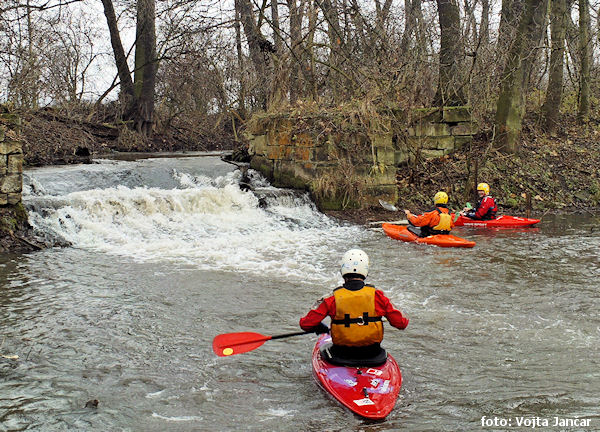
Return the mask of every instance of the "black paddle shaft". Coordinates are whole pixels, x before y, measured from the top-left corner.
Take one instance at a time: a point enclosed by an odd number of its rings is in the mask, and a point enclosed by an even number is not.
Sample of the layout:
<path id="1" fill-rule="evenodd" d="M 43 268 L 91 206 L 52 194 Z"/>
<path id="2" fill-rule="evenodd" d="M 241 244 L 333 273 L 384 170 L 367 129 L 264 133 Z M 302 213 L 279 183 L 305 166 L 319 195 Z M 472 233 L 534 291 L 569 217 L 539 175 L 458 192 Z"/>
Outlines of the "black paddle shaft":
<path id="1" fill-rule="evenodd" d="M 307 334 L 314 333 L 312 332 L 295 332 L 297 333 L 292 333 L 277 335 L 271 337 L 271 340 L 285 338 L 290 337 Z"/>

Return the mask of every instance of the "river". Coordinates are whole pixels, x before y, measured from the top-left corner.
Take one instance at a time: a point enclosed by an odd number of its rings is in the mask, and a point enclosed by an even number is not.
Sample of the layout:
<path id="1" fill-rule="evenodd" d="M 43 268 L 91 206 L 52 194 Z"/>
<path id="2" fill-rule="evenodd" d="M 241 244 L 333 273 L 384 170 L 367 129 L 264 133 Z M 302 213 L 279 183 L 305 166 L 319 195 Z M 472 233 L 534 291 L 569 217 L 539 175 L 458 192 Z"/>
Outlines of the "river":
<path id="1" fill-rule="evenodd" d="M 239 190 L 239 172 L 215 156 L 153 158 L 130 161 L 98 160 L 96 164 L 28 169 L 25 174 L 23 199 L 38 236 L 65 244 L 38 252 L 0 257 L 0 355 L 19 355 L 18 361 L 0 357 L 0 430 L 81 431 L 395 431 L 519 430 L 525 420 L 543 425 L 558 420 L 588 419 L 590 426 L 564 430 L 600 430 L 600 229 L 594 216 L 546 216 L 537 228 L 514 230 L 455 229 L 455 234 L 478 242 L 474 249 L 448 249 L 397 242 L 377 232 L 322 216 L 304 194 L 274 189 L 257 174 L 251 180 L 256 193 Z M 372 423 L 356 417 L 321 391 L 311 376 L 310 357 L 315 335 L 269 341 L 251 353 L 223 358 L 213 355 L 210 341 L 219 333 L 242 331 L 276 334 L 297 331 L 297 321 L 317 299 L 339 284 L 338 259 L 353 246 L 363 248 L 371 258 L 370 282 L 382 289 L 411 320 L 405 332 L 387 326 L 384 346 L 399 362 L 404 380 L 398 404 L 386 420 Z M 83 408 L 91 399 L 99 399 L 98 408 Z"/>

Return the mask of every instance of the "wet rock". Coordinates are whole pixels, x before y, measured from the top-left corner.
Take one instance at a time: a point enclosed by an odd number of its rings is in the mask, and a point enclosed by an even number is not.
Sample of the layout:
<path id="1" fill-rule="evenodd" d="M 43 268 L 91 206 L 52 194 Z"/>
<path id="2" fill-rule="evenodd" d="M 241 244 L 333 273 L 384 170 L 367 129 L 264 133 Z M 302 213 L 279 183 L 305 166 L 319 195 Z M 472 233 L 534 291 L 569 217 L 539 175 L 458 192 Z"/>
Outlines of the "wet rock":
<path id="1" fill-rule="evenodd" d="M 86 402 L 85 407 L 86 408 L 97 408 L 99 403 L 98 399 L 94 399 Z"/>

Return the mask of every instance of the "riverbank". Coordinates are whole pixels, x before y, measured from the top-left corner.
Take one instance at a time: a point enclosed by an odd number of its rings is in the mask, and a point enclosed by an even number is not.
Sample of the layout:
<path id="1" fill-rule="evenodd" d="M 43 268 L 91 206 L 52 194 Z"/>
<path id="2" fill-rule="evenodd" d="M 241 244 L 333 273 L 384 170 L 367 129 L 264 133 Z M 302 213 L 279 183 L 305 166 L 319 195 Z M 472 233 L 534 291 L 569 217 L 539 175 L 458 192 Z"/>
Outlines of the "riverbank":
<path id="1" fill-rule="evenodd" d="M 400 210 L 407 208 L 414 212 L 425 211 L 432 206 L 431 199 L 438 190 L 445 190 L 450 196 L 449 206 L 454 209 L 461 209 L 467 201 L 475 202 L 475 184 L 486 181 L 491 187 L 491 193 L 499 203 L 501 213 L 539 217 L 549 213 L 600 213 L 600 180 L 597 168 L 600 164 L 600 128 L 591 124 L 583 129 L 572 120 L 565 119 L 560 130 L 552 136 L 541 133 L 532 122 L 526 123 L 523 134 L 521 152 L 516 155 L 501 154 L 491 147 L 492 133 L 485 130 L 476 136 L 472 144 L 451 155 L 435 159 L 418 159 L 398 169 L 397 180 L 400 197 L 396 205 Z M 154 152 L 231 150 L 237 147 L 233 132 L 223 129 L 185 139 L 175 131 L 157 135 L 151 140 L 142 140 L 126 129 L 64 118 L 49 110 L 23 115 L 22 134 L 25 166 L 53 165 L 72 163 L 89 163 L 93 157 L 120 152 Z M 404 219 L 402 212 L 391 212 L 379 207 L 325 212 L 330 216 L 353 223 L 364 225 L 374 221 Z"/>
<path id="2" fill-rule="evenodd" d="M 21 139 L 23 143 L 24 162 L 26 166 L 37 166 L 82 163 L 90 163 L 92 158 L 107 154 L 123 152 L 149 153 L 187 151 L 213 151 L 232 150 L 237 146 L 234 132 L 228 121 L 217 116 L 206 116 L 202 122 L 182 119 L 168 127 L 163 127 L 150 139 L 145 139 L 128 128 L 126 124 L 120 124 L 87 121 L 83 116 L 67 116 L 50 108 L 33 112 L 19 113 L 21 117 Z"/>
<path id="3" fill-rule="evenodd" d="M 565 118 L 559 131 L 554 135 L 548 135 L 537 129 L 532 121 L 526 123 L 522 135 L 521 150 L 517 155 L 500 153 L 492 148 L 492 131 L 488 129 L 477 135 L 470 147 L 465 147 L 450 155 L 435 159 L 419 159 L 399 168 L 397 174 L 399 197 L 398 202 L 394 203 L 401 212 L 389 212 L 382 208 L 327 212 L 337 218 L 363 224 L 379 220 L 404 219 L 403 208 L 415 212 L 425 211 L 433 207 L 432 198 L 440 190 L 449 193 L 449 208 L 462 209 L 466 202 L 476 203 L 476 185 L 480 182 L 487 182 L 491 188 L 491 195 L 498 201 L 500 213 L 521 216 L 529 215 L 539 218 L 547 214 L 558 214 L 562 213 L 600 215 L 600 126 L 591 123 L 583 127 L 577 124 L 574 119 Z"/>

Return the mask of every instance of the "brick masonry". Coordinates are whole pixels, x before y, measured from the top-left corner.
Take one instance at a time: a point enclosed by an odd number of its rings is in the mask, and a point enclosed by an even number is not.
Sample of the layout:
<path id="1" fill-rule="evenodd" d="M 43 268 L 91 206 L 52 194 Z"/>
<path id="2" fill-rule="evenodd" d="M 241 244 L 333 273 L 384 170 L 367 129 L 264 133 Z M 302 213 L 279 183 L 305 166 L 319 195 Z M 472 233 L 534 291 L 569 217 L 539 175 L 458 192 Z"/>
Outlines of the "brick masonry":
<path id="1" fill-rule="evenodd" d="M 20 125 L 20 120 L 18 116 L 9 112 L 0 106 L 0 206 L 8 206 L 15 205 L 21 202 L 22 192 L 23 158 L 22 145 L 18 138 L 17 132 Z"/>
<path id="2" fill-rule="evenodd" d="M 410 114 L 394 112 L 378 115 L 376 127 L 372 121 L 369 129 L 338 113 L 307 116 L 300 114 L 289 115 L 279 114 L 255 116 L 247 132 L 252 156 L 251 166 L 268 177 L 275 186 L 309 190 L 320 209 L 358 208 L 378 204 L 379 199 L 396 202 L 398 197 L 395 172 L 418 158 L 431 158 L 442 157 L 470 143 L 476 129 L 472 121 L 469 107 L 445 107 L 413 110 Z"/>

